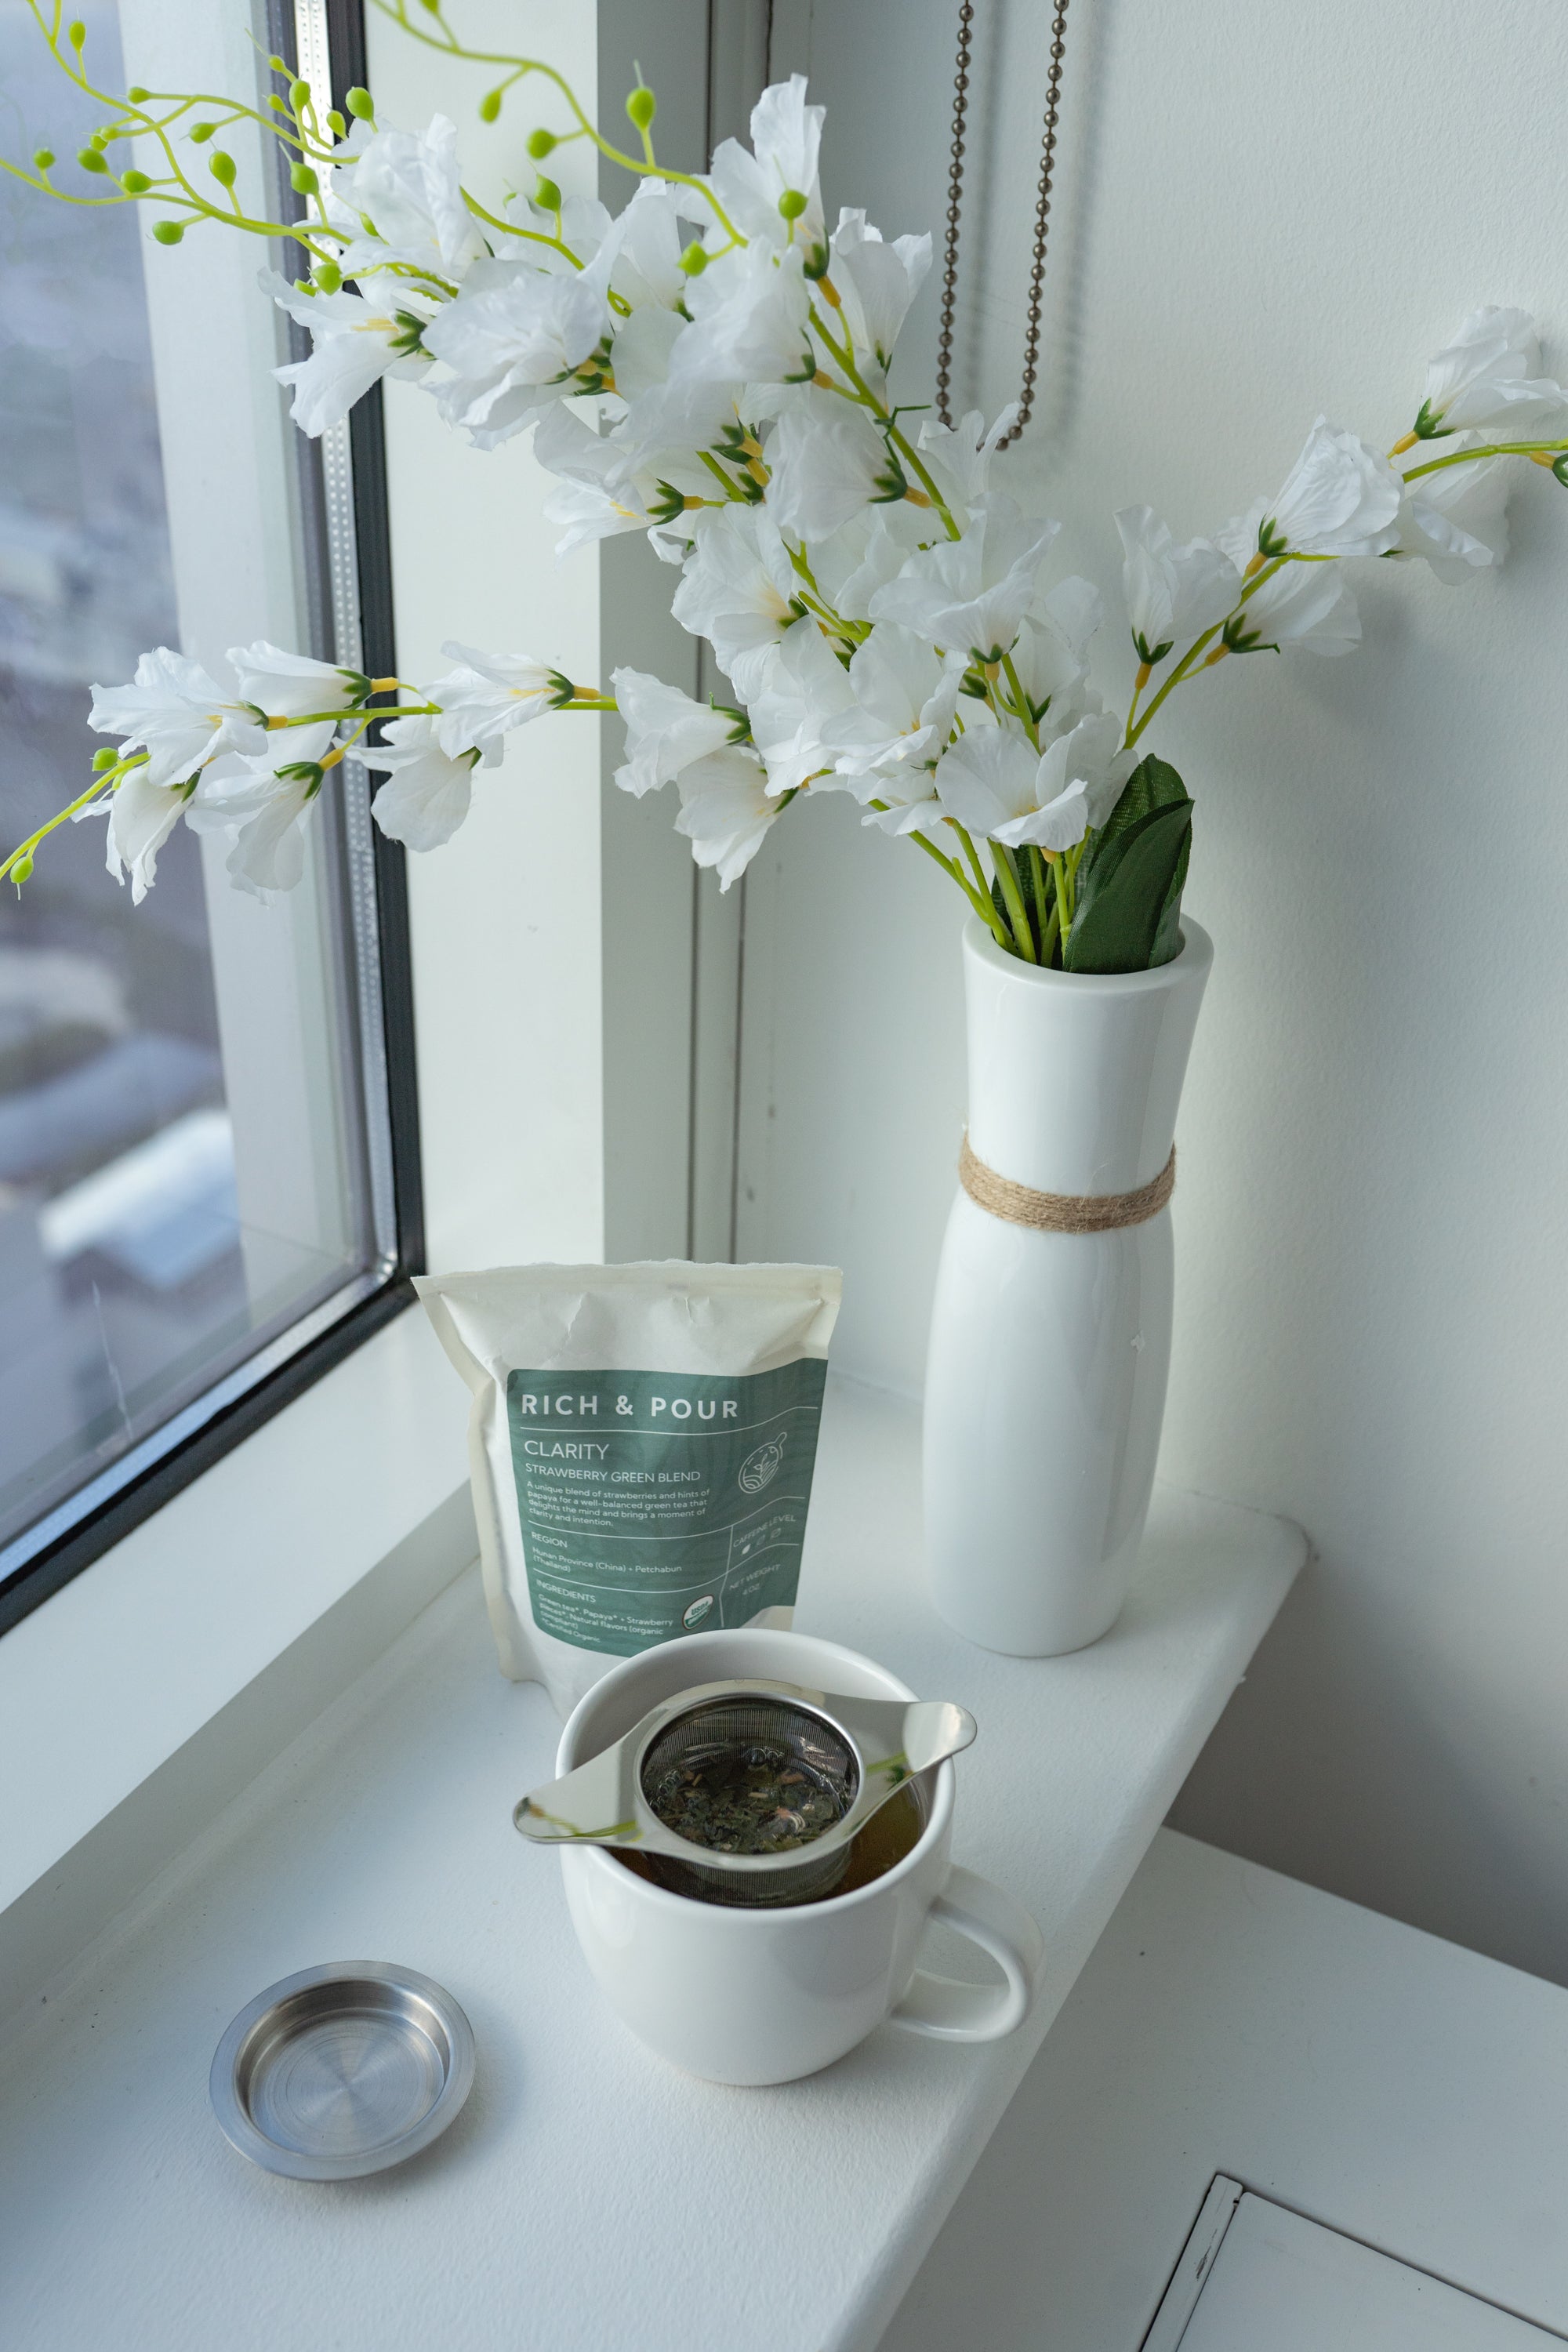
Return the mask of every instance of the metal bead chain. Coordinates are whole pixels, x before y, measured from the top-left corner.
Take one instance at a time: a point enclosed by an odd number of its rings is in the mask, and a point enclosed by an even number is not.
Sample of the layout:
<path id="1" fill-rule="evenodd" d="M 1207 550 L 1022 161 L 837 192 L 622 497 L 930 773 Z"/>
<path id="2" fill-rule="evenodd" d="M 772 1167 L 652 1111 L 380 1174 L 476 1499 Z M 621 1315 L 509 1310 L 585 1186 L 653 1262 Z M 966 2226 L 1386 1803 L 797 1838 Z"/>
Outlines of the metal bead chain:
<path id="1" fill-rule="evenodd" d="M 998 446 L 1005 448 L 1018 438 L 1031 416 L 1037 379 L 1043 284 L 1048 235 L 1068 0 L 1059 0 L 1054 21 L 1045 116 L 1019 415 Z M 951 373 L 974 0 L 961 0 L 956 65 L 937 377 L 937 412 L 942 425 L 952 430 Z"/>

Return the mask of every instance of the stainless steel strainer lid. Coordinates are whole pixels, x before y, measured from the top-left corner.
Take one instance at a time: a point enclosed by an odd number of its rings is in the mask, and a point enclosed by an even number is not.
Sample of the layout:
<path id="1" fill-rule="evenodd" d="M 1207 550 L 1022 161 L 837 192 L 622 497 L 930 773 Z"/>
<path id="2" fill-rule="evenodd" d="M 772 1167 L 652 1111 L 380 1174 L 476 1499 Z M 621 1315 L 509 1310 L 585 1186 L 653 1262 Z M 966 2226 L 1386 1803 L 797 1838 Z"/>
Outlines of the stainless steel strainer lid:
<path id="1" fill-rule="evenodd" d="M 797 1902 L 828 1890 L 847 1867 L 849 1846 L 870 1815 L 909 1780 L 967 1747 L 976 1735 L 973 1717 L 952 1702 L 879 1701 L 768 1680 L 738 1680 L 695 1686 L 659 1704 L 615 1745 L 562 1779 L 520 1800 L 512 1818 L 521 1833 L 542 1843 L 595 1843 L 655 1853 L 680 1865 L 691 1892 L 730 1903 Z"/>

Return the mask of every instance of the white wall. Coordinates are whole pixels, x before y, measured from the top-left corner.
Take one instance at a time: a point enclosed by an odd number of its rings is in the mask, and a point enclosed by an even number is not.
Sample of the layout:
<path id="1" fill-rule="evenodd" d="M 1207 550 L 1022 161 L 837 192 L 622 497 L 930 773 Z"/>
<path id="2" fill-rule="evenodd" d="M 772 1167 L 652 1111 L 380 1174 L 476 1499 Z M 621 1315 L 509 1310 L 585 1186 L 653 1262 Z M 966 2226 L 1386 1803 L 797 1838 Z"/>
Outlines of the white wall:
<path id="1" fill-rule="evenodd" d="M 1468 590 L 1446 590 L 1412 567 L 1363 567 L 1363 649 L 1345 661 L 1232 660 L 1176 700 L 1157 746 L 1181 767 L 1199 805 L 1189 905 L 1219 948 L 1182 1122 L 1177 1335 L 1163 1470 L 1184 1483 L 1279 1508 L 1308 1527 L 1320 1552 L 1192 1780 L 1174 1818 L 1197 1834 L 1545 1974 L 1568 1979 L 1568 1738 L 1563 1411 L 1568 1265 L 1564 798 L 1568 503 L 1533 469 L 1516 496 L 1512 562 Z M 1065 520 L 1062 563 L 1115 585 L 1114 507 L 1147 498 L 1190 536 L 1277 486 L 1319 407 L 1384 446 L 1413 418 L 1426 356 L 1478 302 L 1523 302 L 1543 320 L 1550 363 L 1568 374 L 1567 158 L 1568 16 L 1558 0 L 1382 0 L 1258 8 L 1255 0 L 1073 0 L 1044 396 L 1008 485 Z M 963 1102 L 956 904 L 915 853 L 861 833 L 841 800 L 781 824 L 748 889 L 741 1254 L 841 1258 L 847 1273 L 838 1361 L 872 1379 L 913 1389 Z M 888 232 L 941 225 L 955 9 L 950 0 L 792 0 L 774 14 L 829 106 L 829 202 L 865 202 Z M 999 0 L 982 11 L 973 182 L 983 196 L 963 266 L 973 383 L 991 408 L 1016 390 L 1049 16 L 1047 0 Z M 926 390 L 935 329 L 929 294 L 900 393 Z M 1120 699 L 1131 679 L 1113 625 L 1101 659 Z"/>

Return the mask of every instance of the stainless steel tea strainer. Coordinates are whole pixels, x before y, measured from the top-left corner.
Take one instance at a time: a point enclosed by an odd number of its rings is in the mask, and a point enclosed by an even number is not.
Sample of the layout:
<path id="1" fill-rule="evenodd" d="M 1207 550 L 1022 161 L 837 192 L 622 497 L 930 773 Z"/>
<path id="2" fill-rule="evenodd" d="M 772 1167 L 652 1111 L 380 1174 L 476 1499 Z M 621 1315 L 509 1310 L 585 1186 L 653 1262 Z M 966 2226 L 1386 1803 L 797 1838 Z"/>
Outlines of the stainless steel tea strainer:
<path id="1" fill-rule="evenodd" d="M 618 1742 L 558 1780 L 521 1799 L 513 1822 L 521 1833 L 541 1843 L 595 1843 L 660 1856 L 665 1884 L 711 1901 L 746 1905 L 795 1903 L 828 1892 L 848 1865 L 850 1845 L 870 1818 L 902 1785 L 972 1744 L 977 1728 L 972 1717 L 955 1703 L 876 1700 L 770 1680 L 745 1679 L 696 1685 L 656 1706 Z"/>

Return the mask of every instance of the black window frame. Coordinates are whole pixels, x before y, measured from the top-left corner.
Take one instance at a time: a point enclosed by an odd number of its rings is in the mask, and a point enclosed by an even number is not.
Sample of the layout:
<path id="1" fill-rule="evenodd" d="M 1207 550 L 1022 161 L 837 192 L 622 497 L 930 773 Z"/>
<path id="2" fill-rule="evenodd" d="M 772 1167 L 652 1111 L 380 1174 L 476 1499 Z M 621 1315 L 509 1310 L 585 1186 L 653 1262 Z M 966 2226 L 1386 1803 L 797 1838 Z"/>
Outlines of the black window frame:
<path id="1" fill-rule="evenodd" d="M 139 1471 L 0 1580 L 1 1637 L 306 1391 L 414 1302 L 411 1276 L 425 1267 L 424 1224 L 405 853 L 373 825 L 370 832 L 379 1021 L 361 999 L 354 1010 L 375 1027 L 384 1055 L 384 1111 L 393 1213 L 371 1290 L 275 1367 L 205 1412 L 203 1399 L 170 1416 L 170 1424 L 197 1423 Z M 372 677 L 396 674 L 383 399 L 379 384 L 350 413 L 349 445 L 361 665 Z M 300 477 L 312 651 L 335 658 L 330 545 L 319 447 L 300 440 Z M 334 105 L 342 109 L 348 88 L 366 81 L 363 0 L 313 0 L 324 26 Z M 298 54 L 294 0 L 268 0 L 271 47 L 294 69 Z M 292 328 L 302 357 L 310 347 L 302 328 Z M 243 1368 L 219 1385 L 231 1386 L 242 1378 Z M 162 1433 L 153 1430 L 144 1444 L 154 1448 Z"/>

